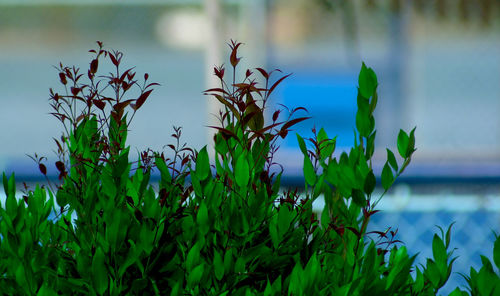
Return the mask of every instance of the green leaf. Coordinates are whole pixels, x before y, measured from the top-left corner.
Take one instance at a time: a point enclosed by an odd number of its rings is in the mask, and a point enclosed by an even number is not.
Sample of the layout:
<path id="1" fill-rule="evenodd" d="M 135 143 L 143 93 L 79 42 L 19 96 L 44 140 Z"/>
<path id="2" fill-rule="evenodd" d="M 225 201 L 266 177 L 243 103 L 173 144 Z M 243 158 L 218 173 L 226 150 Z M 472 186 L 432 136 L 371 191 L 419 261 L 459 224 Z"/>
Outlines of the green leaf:
<path id="1" fill-rule="evenodd" d="M 493 257 L 495 264 L 499 269 L 500 267 L 500 236 L 496 238 L 494 245 L 493 253 Z"/>
<path id="2" fill-rule="evenodd" d="M 91 275 L 94 287 L 97 293 L 101 295 L 107 290 L 108 284 L 108 273 L 104 261 L 104 254 L 101 247 L 97 247 L 92 261 L 91 270 Z"/>
<path id="3" fill-rule="evenodd" d="M 304 156 L 304 162 L 303 164 L 304 168 L 303 168 L 305 180 L 307 184 L 311 186 L 315 184 L 316 180 L 317 177 L 313 166 L 311 161 L 308 156 Z"/>
<path id="4" fill-rule="evenodd" d="M 200 242 L 198 241 L 199 242 L 195 243 L 188 253 L 186 259 L 186 268 L 187 272 L 191 272 L 192 270 L 199 261 L 200 251 Z"/>
<path id="5" fill-rule="evenodd" d="M 200 232 L 201 236 L 207 234 L 210 228 L 208 213 L 207 207 L 204 201 L 202 201 L 199 207 L 196 219 L 197 219 L 198 228 Z"/>
<path id="6" fill-rule="evenodd" d="M 356 127 L 362 137 L 368 137 L 372 130 L 371 115 L 369 112 L 369 105 L 367 100 L 361 96 L 358 96 L 357 100 L 357 104 L 358 108 L 356 115 Z"/>
<path id="7" fill-rule="evenodd" d="M 196 173 L 201 181 L 205 180 L 209 175 L 210 173 L 210 168 L 208 155 L 206 146 L 200 150 L 196 159 Z"/>
<path id="8" fill-rule="evenodd" d="M 387 151 L 387 159 L 389 163 L 396 172 L 398 169 L 398 165 L 395 157 L 392 151 L 388 149 L 386 149 Z"/>
<path id="9" fill-rule="evenodd" d="M 363 187 L 365 192 L 369 195 L 373 192 L 376 185 L 376 179 L 372 169 L 370 169 L 370 170 L 366 176 Z"/>
<path id="10" fill-rule="evenodd" d="M 299 146 L 300 150 L 302 151 L 303 155 L 307 157 L 307 150 L 305 142 L 301 136 L 297 133 L 296 132 L 297 139 Z"/>
<path id="11" fill-rule="evenodd" d="M 359 90 L 359 91 L 364 98 L 369 99 L 374 93 L 378 84 L 376 75 L 373 69 L 366 67 L 365 63 L 363 61 L 360 73 L 358 78 Z"/>
<path id="12" fill-rule="evenodd" d="M 278 227 L 279 231 L 278 232 L 278 236 L 279 240 L 283 240 L 283 235 L 287 232 L 290 227 L 292 223 L 293 216 L 293 212 L 290 212 L 287 205 L 285 204 L 281 206 L 280 206 L 278 214 Z"/>
<path id="13" fill-rule="evenodd" d="M 229 272 L 232 270 L 233 264 L 233 249 L 228 249 L 230 250 L 226 250 L 224 256 L 224 268 L 225 272 Z"/>
<path id="14" fill-rule="evenodd" d="M 219 279 L 219 281 L 223 278 L 224 274 L 224 264 L 222 260 L 222 258 L 220 254 L 217 250 L 214 250 L 214 258 L 213 263 L 215 275 L 218 281 Z"/>
<path id="15" fill-rule="evenodd" d="M 57 295 L 56 291 L 53 290 L 52 287 L 49 286 L 49 284 L 45 282 L 40 289 L 36 295 L 39 296 L 46 296 Z"/>
<path id="16" fill-rule="evenodd" d="M 235 179 L 238 186 L 242 187 L 246 187 L 248 183 L 250 178 L 249 165 L 247 160 L 244 154 L 241 154 L 238 158 L 236 162 L 235 169 Z"/>
<path id="17" fill-rule="evenodd" d="M 188 277 L 187 282 L 188 282 L 188 286 L 192 287 L 198 284 L 200 281 L 202 277 L 204 269 L 204 263 L 202 263 L 194 268 L 192 271 L 188 273 Z"/>
<path id="18" fill-rule="evenodd" d="M 160 157 L 156 157 L 155 160 L 156 167 L 157 167 L 161 174 L 161 179 L 166 181 L 170 181 L 171 180 L 171 176 L 167 166 L 164 160 Z"/>
<path id="19" fill-rule="evenodd" d="M 394 177 L 391 169 L 388 163 L 389 162 L 386 162 L 383 168 L 381 178 L 381 182 L 384 189 L 384 190 L 388 190 L 393 183 L 394 179 Z"/>
<path id="20" fill-rule="evenodd" d="M 355 203 L 359 206 L 362 207 L 366 206 L 366 200 L 364 195 L 361 191 L 357 189 L 353 189 L 352 192 L 352 198 Z"/>
<path id="21" fill-rule="evenodd" d="M 446 248 L 443 241 L 442 240 L 437 234 L 434 234 L 433 240 L 432 244 L 433 256 L 440 272 L 441 272 L 441 276 L 445 276 L 446 274 L 445 273 L 447 269 L 447 257 Z"/>
<path id="22" fill-rule="evenodd" d="M 409 145 L 409 137 L 401 128 L 400 130 L 397 141 L 397 145 L 398 151 L 401 156 L 401 157 L 406 158 L 408 154 L 407 153 Z"/>
<path id="23" fill-rule="evenodd" d="M 317 139 L 318 143 L 322 142 L 328 139 L 328 136 L 325 130 L 323 129 L 325 128 L 321 128 L 317 135 Z"/>
<path id="24" fill-rule="evenodd" d="M 415 147 L 415 138 L 414 134 L 416 127 L 415 128 L 414 127 L 410 133 L 409 137 L 408 146 L 406 152 L 407 157 L 411 156 L 412 153 L 416 150 Z"/>
<path id="25" fill-rule="evenodd" d="M 245 265 L 246 263 L 244 258 L 242 257 L 238 257 L 238 259 L 236 260 L 234 272 L 237 273 L 241 273 L 245 272 Z"/>
<path id="26" fill-rule="evenodd" d="M 280 241 L 279 237 L 278 236 L 278 230 L 277 215 L 275 215 L 271 217 L 271 220 L 269 224 L 269 232 L 274 248 L 277 249 L 279 245 Z"/>

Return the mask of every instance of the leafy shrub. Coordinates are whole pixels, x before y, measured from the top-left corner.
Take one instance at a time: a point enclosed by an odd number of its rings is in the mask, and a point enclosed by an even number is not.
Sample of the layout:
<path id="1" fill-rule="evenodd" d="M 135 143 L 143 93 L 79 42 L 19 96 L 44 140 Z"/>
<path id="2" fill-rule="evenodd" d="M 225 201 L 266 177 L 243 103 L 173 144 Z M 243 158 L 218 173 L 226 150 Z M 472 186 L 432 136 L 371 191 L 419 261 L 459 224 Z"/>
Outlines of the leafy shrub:
<path id="1" fill-rule="evenodd" d="M 14 177 L 2 176 L 7 197 L 5 207 L 0 210 L 0 291 L 7 295 L 326 295 L 435 295 L 450 276 L 453 260 L 449 249 L 451 227 L 432 240 L 433 259 L 428 259 L 425 266 L 415 267 L 405 247 L 395 245 L 394 231 L 366 231 L 377 202 L 372 196 L 376 183 L 371 160 L 374 152 L 375 130 L 374 110 L 377 104 L 377 78 L 373 70 L 363 64 L 360 72 L 357 102 L 355 145 L 349 152 L 334 156 L 336 140 L 321 129 L 308 139 L 296 135 L 304 158 L 305 198 L 300 199 L 297 190 L 280 192 L 280 182 L 283 171 L 273 160 L 279 138 L 285 139 L 293 126 L 308 118 L 294 116 L 304 108 L 275 110 L 269 120 L 265 115 L 270 96 L 287 75 L 271 84 L 272 73 L 260 68 L 246 71 L 242 83 L 234 80 L 240 58 L 236 55 L 240 44 L 232 41 L 230 59 L 232 81 L 226 82 L 224 66 L 214 68 L 221 86 L 205 91 L 224 105 L 214 139 L 215 163 L 210 165 L 207 147 L 197 151 L 180 144 L 181 128 L 174 128 L 175 144 L 168 145 L 174 155 L 171 160 L 162 153 L 149 150 L 140 153 L 136 166 L 128 161 L 130 147 L 126 145 L 127 131 L 134 114 L 145 102 L 157 83 L 148 83 L 148 73 L 140 84 L 133 69 L 121 70 L 122 52 L 103 50 L 99 41 L 87 73 L 59 64 L 58 72 L 65 94 L 50 91 L 53 115 L 64 124 L 65 132 L 57 143 L 59 183 L 56 189 L 40 187 L 27 191 L 21 200 L 17 201 Z M 382 170 L 381 181 L 385 193 L 408 165 L 415 150 L 414 128 L 409 134 L 401 130 L 397 140 L 397 150 L 403 161 L 399 164 L 393 152 L 387 148 L 387 160 Z M 485 263 L 485 268 L 470 274 L 471 293 L 488 293 L 474 285 L 492 277 L 492 267 Z M 312 212 L 312 202 L 321 195 L 325 198 L 325 207 L 319 216 Z M 102 59 L 111 62 L 115 71 L 103 76 L 97 74 Z M 161 172 L 157 191 L 149 182 L 152 170 Z M 41 173 L 47 175 L 44 159 L 34 156 Z M 263 87 L 256 83 L 253 70 L 264 80 Z M 47 220 L 52 211 L 58 212 L 55 220 Z M 78 214 L 73 224 L 70 219 L 73 213 Z M 279 115 L 287 110 L 285 121 Z M 60 209 L 54 207 L 54 197 Z"/>

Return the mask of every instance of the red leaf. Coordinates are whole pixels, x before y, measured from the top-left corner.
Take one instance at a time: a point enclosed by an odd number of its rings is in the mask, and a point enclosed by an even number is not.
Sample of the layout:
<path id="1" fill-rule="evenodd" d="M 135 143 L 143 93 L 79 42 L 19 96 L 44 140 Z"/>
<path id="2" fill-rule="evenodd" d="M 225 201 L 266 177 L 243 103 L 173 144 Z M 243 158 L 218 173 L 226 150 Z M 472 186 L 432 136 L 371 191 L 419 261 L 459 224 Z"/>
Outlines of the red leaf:
<path id="1" fill-rule="evenodd" d="M 285 79 L 291 75 L 292 74 L 287 74 L 289 75 L 286 75 L 281 78 L 273 84 L 269 90 L 267 95 L 269 96 L 278 85 Z"/>
<path id="2" fill-rule="evenodd" d="M 213 126 L 208 126 L 208 127 L 217 129 L 218 130 L 223 134 L 227 136 L 234 137 L 232 138 L 237 138 L 236 134 L 235 134 L 229 130 L 219 127 Z"/>
<path id="3" fill-rule="evenodd" d="M 258 70 L 266 80 L 269 79 L 269 75 L 264 69 L 260 68 L 256 68 L 256 70 Z"/>
<path id="4" fill-rule="evenodd" d="M 67 83 L 66 77 L 64 73 L 62 72 L 60 72 L 59 75 L 60 80 L 63 85 L 66 85 Z"/>
<path id="5" fill-rule="evenodd" d="M 214 67 L 214 72 L 215 76 L 216 76 L 220 79 L 222 80 L 224 76 L 225 69 L 222 66 L 218 68 L 216 67 Z"/>
<path id="6" fill-rule="evenodd" d="M 252 75 L 252 72 L 248 69 L 247 68 L 246 74 L 246 78 L 247 78 Z"/>
<path id="7" fill-rule="evenodd" d="M 94 74 L 97 72 L 98 66 L 98 61 L 99 60 L 96 59 L 92 60 L 92 61 L 90 65 L 90 71 L 93 75 Z"/>
<path id="8" fill-rule="evenodd" d="M 149 76 L 148 72 L 147 74 L 146 72 L 144 75 L 144 80 L 148 80 Z"/>
<path id="9" fill-rule="evenodd" d="M 136 209 L 134 213 L 137 220 L 142 221 L 143 217 L 143 216 L 142 212 L 137 209 Z"/>
<path id="10" fill-rule="evenodd" d="M 77 96 L 77 94 L 82 90 L 79 88 L 71 87 L 71 91 L 73 95 L 73 96 Z"/>
<path id="11" fill-rule="evenodd" d="M 98 100 L 94 99 L 93 101 L 94 105 L 101 110 L 104 110 L 105 106 L 105 101 L 101 100 Z"/>
<path id="12" fill-rule="evenodd" d="M 133 100 L 127 100 L 122 102 L 121 102 L 114 105 L 113 104 L 113 109 L 117 112 L 119 113 L 123 111 L 124 108 L 130 104 Z"/>
<path id="13" fill-rule="evenodd" d="M 39 164 L 39 169 L 42 174 L 45 175 L 47 174 L 47 170 L 45 165 L 43 164 Z"/>
<path id="14" fill-rule="evenodd" d="M 112 62 L 115 66 L 118 66 L 118 61 L 112 53 L 109 53 L 109 56 Z"/>
<path id="15" fill-rule="evenodd" d="M 153 90 L 148 90 L 140 95 L 138 99 L 136 101 L 135 108 L 132 109 L 136 110 L 139 109 L 144 103 Z"/>
<path id="16" fill-rule="evenodd" d="M 121 122 L 121 118 L 120 114 L 115 111 L 113 111 L 112 110 L 111 115 L 115 121 L 116 123 L 120 123 Z"/>
<path id="17" fill-rule="evenodd" d="M 239 108 L 240 112 L 243 112 L 246 108 L 247 107 L 245 103 L 246 102 L 240 101 L 238 103 L 237 101 L 238 110 Z"/>
<path id="18" fill-rule="evenodd" d="M 237 58 L 237 50 L 241 43 L 237 43 L 235 44 L 233 40 L 232 42 L 232 47 L 231 45 L 232 51 L 230 57 L 230 61 L 232 66 L 235 67 L 239 62 L 241 58 Z"/>
<path id="19" fill-rule="evenodd" d="M 221 88 L 212 88 L 204 91 L 206 92 L 204 93 L 213 92 L 219 92 L 229 95 L 229 93 L 223 89 Z"/>
<path id="20" fill-rule="evenodd" d="M 278 110 L 274 112 L 272 118 L 273 122 L 275 122 L 277 120 L 280 113 L 280 110 Z"/>
<path id="21" fill-rule="evenodd" d="M 290 127 L 298 123 L 307 119 L 309 119 L 312 117 L 300 117 L 302 118 L 297 118 L 290 121 L 289 121 L 282 126 L 281 130 L 285 130 Z"/>
<path id="22" fill-rule="evenodd" d="M 127 195 L 126 198 L 127 202 L 133 207 L 135 206 L 133 201 L 132 197 Z"/>
<path id="23" fill-rule="evenodd" d="M 63 162 L 59 161 L 58 161 L 55 163 L 57 170 L 58 168 L 59 172 L 63 173 L 65 170 L 65 166 Z"/>

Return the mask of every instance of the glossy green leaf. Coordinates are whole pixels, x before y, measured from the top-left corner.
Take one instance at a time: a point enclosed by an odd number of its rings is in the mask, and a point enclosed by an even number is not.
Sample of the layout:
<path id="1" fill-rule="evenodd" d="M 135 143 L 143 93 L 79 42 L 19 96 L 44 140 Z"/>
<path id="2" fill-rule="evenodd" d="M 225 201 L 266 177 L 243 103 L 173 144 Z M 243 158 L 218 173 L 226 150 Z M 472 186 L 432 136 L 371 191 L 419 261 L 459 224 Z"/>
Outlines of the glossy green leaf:
<path id="1" fill-rule="evenodd" d="M 366 194 L 370 195 L 374 190 L 376 185 L 376 178 L 373 172 L 373 170 L 370 170 L 366 176 L 363 188 Z"/>
<path id="2" fill-rule="evenodd" d="M 199 265 L 192 269 L 192 271 L 188 273 L 188 279 L 187 277 L 188 286 L 192 287 L 200 283 L 200 281 L 203 275 L 204 267 L 205 264 L 203 263 Z"/>
<path id="3" fill-rule="evenodd" d="M 406 152 L 407 157 L 411 156 L 411 155 L 415 150 L 415 138 L 414 134 L 416 127 L 415 128 L 414 127 L 410 133 L 408 142 L 408 146 Z"/>
<path id="4" fill-rule="evenodd" d="M 249 165 L 247 159 L 244 154 L 241 154 L 238 158 L 236 162 L 235 169 L 235 175 L 236 183 L 241 187 L 246 187 L 248 183 L 250 178 Z"/>
<path id="5" fill-rule="evenodd" d="M 353 189 L 352 192 L 352 198 L 355 203 L 359 206 L 362 207 L 366 206 L 366 200 L 364 195 L 361 191 L 357 189 Z"/>
<path id="6" fill-rule="evenodd" d="M 297 133 L 296 134 L 297 139 L 299 146 L 299 147 L 304 156 L 307 156 L 307 150 L 305 142 L 303 138 Z"/>
<path id="7" fill-rule="evenodd" d="M 283 237 L 283 235 L 287 232 L 290 227 L 292 223 L 293 216 L 293 212 L 290 211 L 286 205 L 281 205 L 278 214 L 278 227 L 279 231 L 278 234 L 280 241 Z"/>
<path id="8" fill-rule="evenodd" d="M 189 251 L 186 258 L 186 268 L 187 272 L 191 272 L 194 267 L 198 264 L 199 260 L 200 251 L 201 251 L 200 241 L 199 241 L 193 245 L 193 246 Z"/>
<path id="9" fill-rule="evenodd" d="M 391 150 L 387 149 L 386 148 L 387 154 L 387 159 L 389 163 L 394 170 L 394 171 L 398 171 L 398 165 L 395 156 Z"/>
<path id="10" fill-rule="evenodd" d="M 270 223 L 269 224 L 269 232 L 274 248 L 277 249 L 280 242 L 280 240 L 278 236 L 278 228 L 277 215 L 274 215 L 271 219 Z"/>
<path id="11" fill-rule="evenodd" d="M 495 265 L 500 269 L 500 236 L 498 237 L 497 237 L 494 244 L 493 253 L 493 257 Z"/>
<path id="12" fill-rule="evenodd" d="M 224 256 L 224 269 L 226 273 L 230 272 L 234 269 L 233 266 L 233 249 L 228 249 L 230 250 L 226 250 Z"/>
<path id="13" fill-rule="evenodd" d="M 206 146 L 205 145 L 198 153 L 198 155 L 196 159 L 196 173 L 200 180 L 204 180 L 209 176 L 210 172 L 209 158 Z"/>
<path id="14" fill-rule="evenodd" d="M 224 274 L 224 264 L 222 260 L 222 256 L 220 254 L 217 250 L 214 250 L 214 256 L 213 265 L 216 278 L 220 281 L 223 278 Z"/>
<path id="15" fill-rule="evenodd" d="M 108 273 L 105 264 L 105 257 L 101 247 L 97 247 L 94 256 L 92 260 L 91 271 L 91 275 L 94 287 L 97 293 L 101 295 L 107 290 L 108 284 Z"/>
<path id="16" fill-rule="evenodd" d="M 406 158 L 408 154 L 407 153 L 409 145 L 409 136 L 401 129 L 398 135 L 397 144 L 398 151 L 401 156 L 401 157 Z"/>
<path id="17" fill-rule="evenodd" d="M 374 93 L 378 84 L 376 75 L 373 69 L 366 67 L 365 63 L 363 61 L 361 70 L 358 78 L 359 90 L 359 91 L 364 98 L 369 99 Z"/>
<path id="18" fill-rule="evenodd" d="M 383 168 L 381 178 L 381 182 L 384 189 L 384 190 L 388 190 L 393 183 L 394 179 L 394 177 L 391 169 L 388 163 L 386 162 Z"/>
<path id="19" fill-rule="evenodd" d="M 369 110 L 369 105 L 367 100 L 361 96 L 358 96 L 357 101 L 358 109 L 356 115 L 356 127 L 359 132 L 360 136 L 364 137 L 368 137 L 370 135 L 372 126 L 371 119 L 370 121 L 371 116 Z"/>
<path id="20" fill-rule="evenodd" d="M 311 186 L 315 184 L 316 180 L 317 177 L 312 163 L 309 157 L 305 156 L 304 158 L 303 167 L 304 175 L 306 183 Z"/>
<path id="21" fill-rule="evenodd" d="M 44 283 L 36 295 L 39 296 L 48 296 L 57 295 L 56 291 L 51 287 L 50 287 L 48 283 Z"/>
<path id="22" fill-rule="evenodd" d="M 325 128 L 321 128 L 318 133 L 317 135 L 317 139 L 318 143 L 322 142 L 328 139 L 328 136 L 325 130 L 323 129 Z"/>
<path id="23" fill-rule="evenodd" d="M 234 272 L 238 273 L 242 273 L 245 272 L 245 265 L 246 263 L 244 258 L 239 256 L 235 263 L 234 270 Z"/>
<path id="24" fill-rule="evenodd" d="M 164 160 L 160 157 L 156 157 L 155 160 L 155 164 L 159 171 L 160 171 L 162 181 L 163 180 L 168 180 L 168 182 L 171 178 L 171 176 L 167 166 Z"/>
<path id="25" fill-rule="evenodd" d="M 205 235 L 209 231 L 210 227 L 209 221 L 208 212 L 206 204 L 202 201 L 199 207 L 196 219 L 197 220 L 198 228 L 200 232 L 201 235 Z"/>

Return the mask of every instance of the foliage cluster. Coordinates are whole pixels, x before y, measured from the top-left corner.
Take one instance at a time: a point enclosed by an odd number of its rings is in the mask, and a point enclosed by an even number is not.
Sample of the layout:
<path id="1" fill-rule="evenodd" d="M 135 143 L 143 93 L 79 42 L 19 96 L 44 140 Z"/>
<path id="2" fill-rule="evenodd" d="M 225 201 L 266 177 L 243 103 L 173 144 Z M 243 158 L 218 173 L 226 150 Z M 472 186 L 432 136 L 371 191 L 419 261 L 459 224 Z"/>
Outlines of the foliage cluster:
<path id="1" fill-rule="evenodd" d="M 66 131 L 57 143 L 59 183 L 55 189 L 38 186 L 16 200 L 15 176 L 2 175 L 7 201 L 0 210 L 0 292 L 5 295 L 436 295 L 449 278 L 454 260 L 450 250 L 450 227 L 432 240 L 433 257 L 423 266 L 414 266 L 415 256 L 409 256 L 406 247 L 397 245 L 392 230 L 367 232 L 367 227 L 378 201 L 372 197 L 377 182 L 372 165 L 376 132 L 373 113 L 377 104 L 377 78 L 374 71 L 363 64 L 359 75 L 356 119 L 355 146 L 349 151 L 334 157 L 336 142 L 322 128 L 309 139 L 296 135 L 303 158 L 305 198 L 299 198 L 298 190 L 280 191 L 280 182 L 283 171 L 273 160 L 278 140 L 287 136 L 293 126 L 308 118 L 294 116 L 302 108 L 267 111 L 268 100 L 275 89 L 288 75 L 271 82 L 272 73 L 260 68 L 246 71 L 242 82 L 236 82 L 239 43 L 231 42 L 230 62 L 233 80 L 227 83 L 224 66 L 213 70 L 221 85 L 205 91 L 223 104 L 214 138 L 215 162 L 211 166 L 206 146 L 198 151 L 180 144 L 181 128 L 174 128 L 175 144 L 167 145 L 174 157 L 170 159 L 163 153 L 148 150 L 139 154 L 137 164 L 128 162 L 130 147 L 126 145 L 127 131 L 135 112 L 141 108 L 157 83 L 148 83 L 148 73 L 140 83 L 132 69 L 120 70 L 122 53 L 104 49 L 99 41 L 87 73 L 60 64 L 58 70 L 64 94 L 50 90 L 52 114 L 62 122 Z M 397 141 L 397 151 L 402 161 L 398 162 L 394 153 L 387 148 L 387 160 L 380 175 L 384 194 L 409 164 L 415 148 L 414 128 L 409 134 L 401 129 Z M 475 295 L 493 295 L 499 291 L 499 278 L 488 259 L 483 258 L 484 266 L 479 272 L 472 270 L 469 278 L 469 292 Z M 312 212 L 312 204 L 321 194 L 327 204 L 319 216 Z M 115 69 L 107 75 L 97 75 L 102 60 L 110 62 Z M 157 190 L 153 190 L 150 180 L 153 169 L 161 174 Z M 47 175 L 44 159 L 34 155 L 40 172 Z M 495 264 L 500 267 L 500 244 L 498 239 L 495 248 Z M 264 87 L 256 83 L 254 72 L 264 81 Z M 469 295 L 457 288 L 452 295 Z M 51 212 L 57 212 L 55 220 L 47 220 Z M 77 219 L 70 221 L 73 213 L 77 213 Z M 54 198 L 60 208 L 55 209 Z"/>

